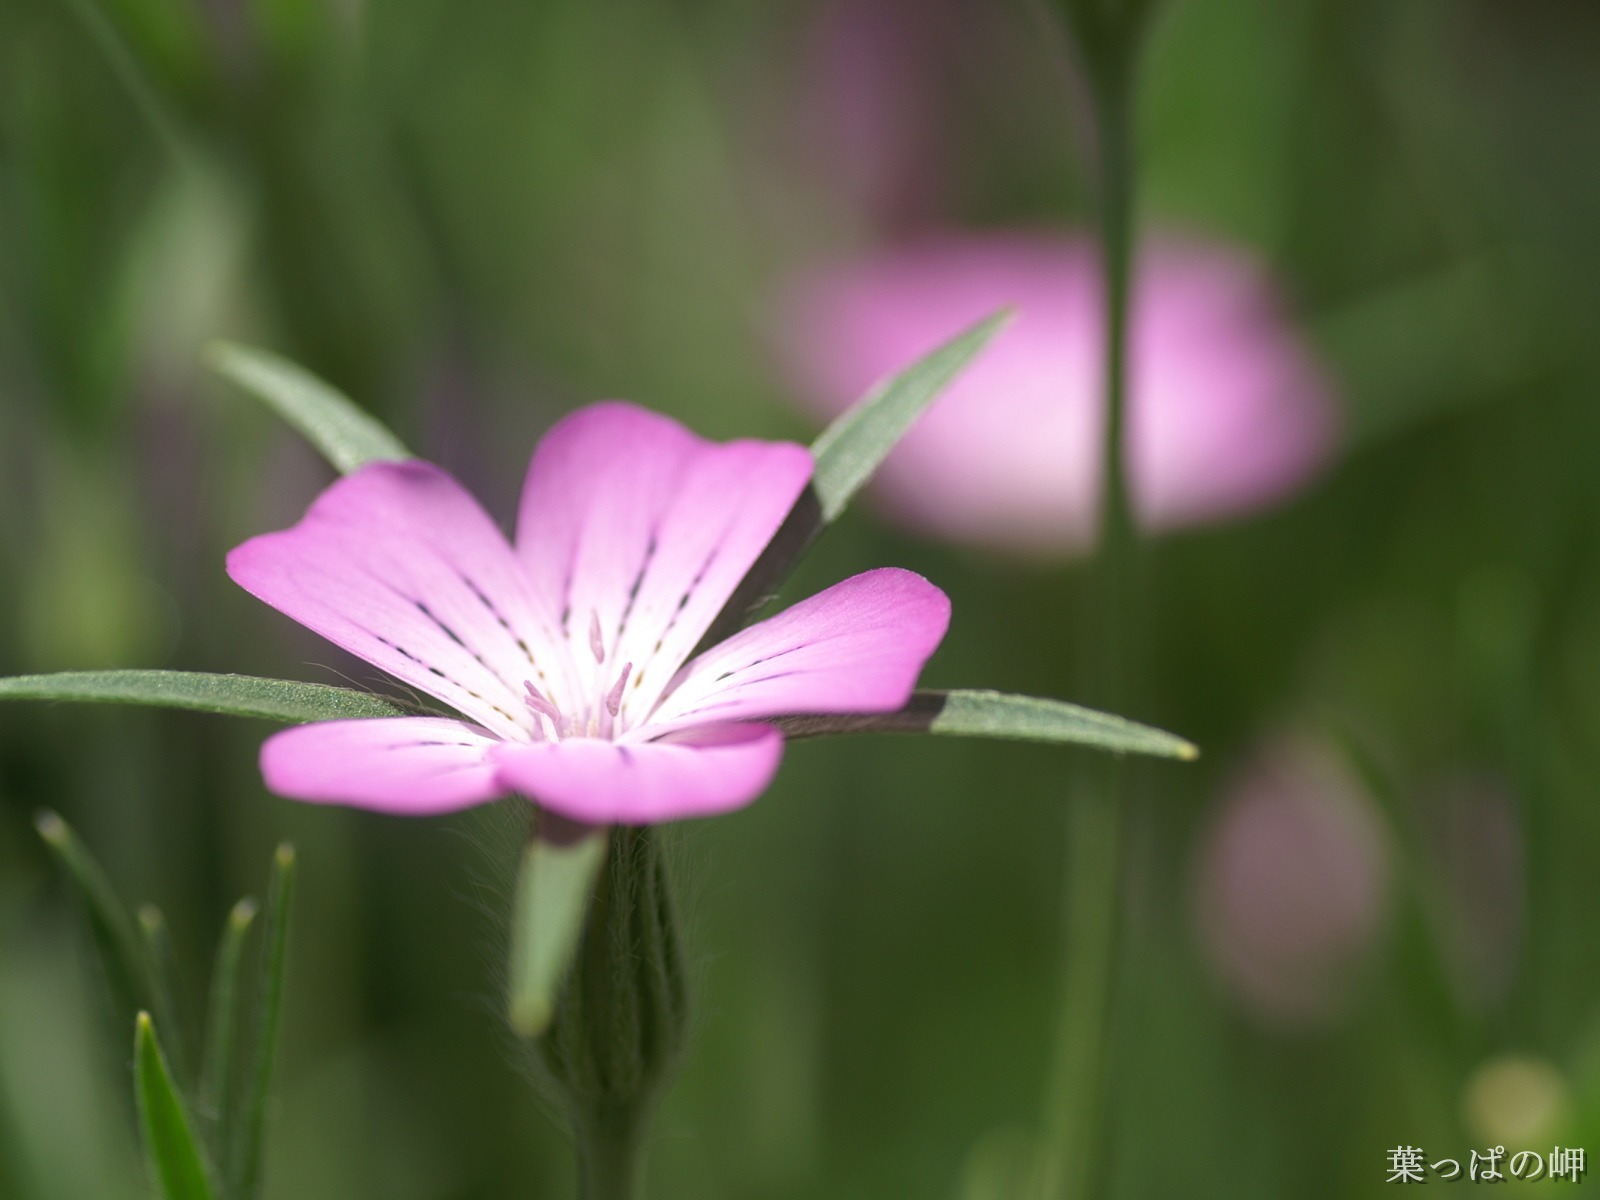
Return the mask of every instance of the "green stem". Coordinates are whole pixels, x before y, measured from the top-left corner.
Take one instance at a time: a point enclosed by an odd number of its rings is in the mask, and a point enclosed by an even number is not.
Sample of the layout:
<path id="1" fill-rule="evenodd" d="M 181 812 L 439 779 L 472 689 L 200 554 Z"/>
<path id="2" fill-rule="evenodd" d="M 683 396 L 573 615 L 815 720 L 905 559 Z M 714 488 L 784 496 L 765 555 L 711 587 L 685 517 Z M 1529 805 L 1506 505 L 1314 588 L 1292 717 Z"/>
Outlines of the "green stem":
<path id="1" fill-rule="evenodd" d="M 1108 758 L 1089 764 L 1069 819 L 1063 940 L 1063 996 L 1036 1191 L 1041 1200 L 1081 1200 L 1099 1193 L 1100 1156 L 1110 1010 L 1116 975 L 1120 907 L 1119 870 L 1122 848 L 1123 767 L 1119 759 Z M 1126 413 L 1128 332 L 1133 258 L 1134 168 L 1131 52 L 1089 63 L 1094 86 L 1101 178 L 1100 208 L 1102 264 L 1106 310 L 1104 356 L 1105 421 L 1103 426 L 1099 553 L 1086 659 L 1096 700 L 1120 711 L 1128 692 L 1127 663 L 1130 560 L 1135 534 L 1126 467 Z"/>
<path id="2" fill-rule="evenodd" d="M 639 1194 L 642 1136 L 635 1114 L 618 1107 L 598 1112 L 578 1133 L 579 1165 L 578 1200 L 634 1200 Z"/>

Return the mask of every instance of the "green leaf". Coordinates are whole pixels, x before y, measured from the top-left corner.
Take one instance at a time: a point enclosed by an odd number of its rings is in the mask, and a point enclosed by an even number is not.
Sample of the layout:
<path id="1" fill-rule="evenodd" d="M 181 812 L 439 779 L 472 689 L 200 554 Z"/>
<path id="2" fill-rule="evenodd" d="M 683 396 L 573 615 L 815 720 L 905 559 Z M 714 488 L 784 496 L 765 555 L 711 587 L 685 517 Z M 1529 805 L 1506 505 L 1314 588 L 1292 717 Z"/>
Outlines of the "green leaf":
<path id="1" fill-rule="evenodd" d="M 810 447 L 815 463 L 812 479 L 784 522 L 720 611 L 698 646 L 697 653 L 735 633 L 772 599 L 783 580 L 826 527 L 836 520 L 926 408 L 1013 317 L 1012 311 L 1004 308 L 946 342 L 903 371 L 880 384 L 828 426 Z"/>
<path id="2" fill-rule="evenodd" d="M 175 983 L 176 969 L 170 933 L 163 914 L 154 904 L 143 904 L 137 911 L 136 918 L 145 951 L 154 1014 L 170 1037 L 170 1053 L 175 1073 L 182 1078 L 186 1075 L 184 1042 L 177 1004 Z"/>
<path id="3" fill-rule="evenodd" d="M 776 721 L 788 736 L 797 738 L 850 733 L 900 732 L 1080 745 L 1118 753 L 1133 753 L 1183 760 L 1197 759 L 1199 751 L 1192 743 L 1175 735 L 1110 714 L 1062 701 L 981 690 L 918 691 L 904 709 L 887 714 L 789 717 Z"/>
<path id="4" fill-rule="evenodd" d="M 579 941 L 599 870 L 606 859 L 608 831 L 600 828 L 571 841 L 559 842 L 536 836 L 524 852 L 513 910 L 509 1019 L 514 1030 L 522 1037 L 536 1037 L 545 1031 L 554 1015 L 555 1005 Z"/>
<path id="5" fill-rule="evenodd" d="M 92 857 L 70 826 L 57 814 L 46 810 L 35 817 L 35 828 L 62 868 L 83 908 L 109 992 L 118 1027 L 125 1031 L 128 1018 L 150 1004 L 151 990 L 144 952 L 138 933 L 98 862 Z"/>
<path id="6" fill-rule="evenodd" d="M 200 1084 L 200 1106 L 202 1114 L 211 1121 L 214 1133 L 213 1144 L 220 1156 L 225 1156 L 228 1140 L 236 1127 L 235 1110 L 237 1106 L 236 1048 L 241 1020 L 241 976 L 245 944 L 258 912 L 256 901 L 247 897 L 238 902 L 230 912 L 219 946 L 214 966 L 209 999 L 205 1049 Z"/>
<path id="7" fill-rule="evenodd" d="M 141 1011 L 136 1019 L 135 1088 L 142 1139 L 151 1171 L 163 1200 L 213 1200 L 215 1194 L 207 1165 L 194 1134 L 184 1103 L 176 1090 L 149 1015 Z"/>
<path id="8" fill-rule="evenodd" d="M 260 399 L 311 442 L 342 473 L 348 474 L 373 461 L 399 461 L 413 457 L 400 440 L 386 427 L 337 390 L 299 366 L 273 353 L 225 341 L 211 343 L 206 352 L 210 365 L 223 376 Z"/>
<path id="9" fill-rule="evenodd" d="M 288 938 L 288 923 L 295 873 L 294 847 L 283 843 L 275 853 L 264 916 L 263 948 L 249 1068 L 245 1084 L 242 1112 L 228 1146 L 227 1178 L 230 1200 L 252 1200 L 259 1193 L 265 1120 L 280 1028 Z"/>
<path id="10" fill-rule="evenodd" d="M 343 718 L 414 715 L 414 711 L 374 694 L 332 686 L 247 676 L 160 670 L 111 670 L 0 677 L 0 700 L 13 699 L 124 703 L 168 707 L 294 723 Z"/>
<path id="11" fill-rule="evenodd" d="M 94 0 L 68 0 L 69 6 L 75 13 L 137 111 L 180 167 L 193 169 L 195 162 L 191 137 L 178 118 L 171 103 L 163 96 L 108 16 Z"/>
<path id="12" fill-rule="evenodd" d="M 1311 330 L 1314 340 L 1338 369 L 1341 384 L 1352 399 L 1343 452 L 1347 455 L 1412 430 L 1426 422 L 1521 385 L 1537 370 L 1531 348 L 1536 343 L 1530 316 L 1502 303 L 1509 284 L 1528 269 L 1522 255 L 1513 248 L 1459 260 L 1369 293 L 1318 318 Z"/>
<path id="13" fill-rule="evenodd" d="M 877 387 L 839 417 L 816 439 L 811 448 L 816 464 L 812 480 L 823 526 L 835 520 L 928 406 L 1013 317 L 1012 311 L 1006 308 L 982 320 Z"/>

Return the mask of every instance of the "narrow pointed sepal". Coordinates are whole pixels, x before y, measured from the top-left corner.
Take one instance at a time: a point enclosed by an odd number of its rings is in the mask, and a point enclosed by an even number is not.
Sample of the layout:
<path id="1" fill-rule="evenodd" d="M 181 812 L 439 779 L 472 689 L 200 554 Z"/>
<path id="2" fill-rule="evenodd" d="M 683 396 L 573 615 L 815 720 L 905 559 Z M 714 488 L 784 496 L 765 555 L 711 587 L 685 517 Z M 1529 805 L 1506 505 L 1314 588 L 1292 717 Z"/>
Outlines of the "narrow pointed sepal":
<path id="1" fill-rule="evenodd" d="M 396 435 L 338 390 L 296 364 L 270 352 L 220 340 L 207 347 L 206 357 L 211 368 L 269 406 L 276 414 L 298 431 L 342 473 L 349 473 L 372 461 L 399 461 L 413 457 Z"/>
<path id="2" fill-rule="evenodd" d="M 1179 736 L 1114 715 L 1059 700 L 972 689 L 943 691 L 917 691 L 905 708 L 889 713 L 782 717 L 775 722 L 790 739 L 857 733 L 916 733 L 1078 745 L 1120 754 L 1137 754 L 1188 761 L 1199 757 L 1198 747 Z"/>
<path id="3" fill-rule="evenodd" d="M 141 1137 L 152 1179 L 162 1200 L 215 1200 L 217 1194 L 210 1166 L 205 1157 L 186 1106 L 175 1085 L 149 1013 L 140 1012 L 137 1017 L 134 1055 L 136 1096 Z"/>
<path id="4" fill-rule="evenodd" d="M 563 837 L 553 838 L 536 834 L 523 853 L 512 918 L 511 979 L 508 1014 L 512 1028 L 520 1037 L 531 1038 L 544 1034 L 553 1020 L 560 991 L 569 972 L 607 850 L 608 831 L 603 828 L 580 830 L 566 825 Z"/>

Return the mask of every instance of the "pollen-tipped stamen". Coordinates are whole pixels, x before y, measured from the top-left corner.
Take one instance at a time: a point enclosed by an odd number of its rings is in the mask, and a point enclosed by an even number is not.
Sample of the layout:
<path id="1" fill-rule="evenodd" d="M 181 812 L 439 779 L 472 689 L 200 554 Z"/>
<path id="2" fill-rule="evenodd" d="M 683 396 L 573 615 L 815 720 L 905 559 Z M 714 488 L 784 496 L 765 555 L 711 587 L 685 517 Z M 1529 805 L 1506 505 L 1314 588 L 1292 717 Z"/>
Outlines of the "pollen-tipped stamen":
<path id="1" fill-rule="evenodd" d="M 625 664 L 615 684 L 605 699 L 605 706 L 610 715 L 614 717 L 618 714 L 624 690 L 632 668 L 632 662 Z"/>
<path id="2" fill-rule="evenodd" d="M 558 739 L 567 732 L 566 721 L 558 708 L 536 688 L 532 681 L 525 681 L 525 695 L 524 702 L 536 718 L 533 731 L 538 741 L 544 734 L 537 718 L 542 717 L 550 722 L 552 735 Z"/>
<path id="3" fill-rule="evenodd" d="M 591 620 L 589 630 L 589 644 L 597 664 L 603 664 L 605 657 L 605 653 L 598 610 L 591 610 Z"/>

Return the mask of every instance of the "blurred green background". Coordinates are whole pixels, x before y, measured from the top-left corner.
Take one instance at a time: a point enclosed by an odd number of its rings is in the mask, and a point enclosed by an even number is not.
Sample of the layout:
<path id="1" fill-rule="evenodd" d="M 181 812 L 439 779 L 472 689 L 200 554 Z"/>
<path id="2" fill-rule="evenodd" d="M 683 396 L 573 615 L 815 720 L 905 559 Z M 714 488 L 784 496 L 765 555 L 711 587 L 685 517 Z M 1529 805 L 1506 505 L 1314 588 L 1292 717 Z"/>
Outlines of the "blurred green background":
<path id="1" fill-rule="evenodd" d="M 1269 514 L 1153 543 L 1144 580 L 1137 716 L 1201 742 L 1201 763 L 1136 770 L 1106 1196 L 1364 1196 L 1385 1186 L 1387 1149 L 1406 1142 L 1464 1162 L 1471 1147 L 1600 1146 L 1600 312 L 1600 9 L 1585 0 L 1174 0 L 1147 64 L 1142 123 L 1146 216 L 1256 246 L 1273 266 L 1338 381 L 1349 427 L 1340 460 L 1315 486 Z M 6 0 L 0 7 L 0 673 L 147 665 L 369 682 L 372 674 L 254 601 L 223 576 L 226 548 L 295 519 L 330 474 L 308 448 L 202 369 L 199 348 L 218 335 L 275 347 L 348 390 L 507 517 L 533 441 L 563 411 L 607 395 L 649 403 L 712 435 L 809 436 L 769 365 L 766 302 L 785 270 L 883 234 L 828 167 L 814 53 L 818 5 L 645 0 Z M 570 1155 L 521 1078 L 497 1013 L 517 809 L 411 822 L 268 797 L 254 767 L 265 725 L 137 710 L 17 705 L 0 711 L 0 1197 L 45 1200 L 144 1195 L 127 1108 L 128 1044 L 108 1034 L 77 922 L 29 824 L 36 809 L 59 808 L 103 859 L 123 896 L 166 909 L 197 1007 L 212 946 L 231 901 L 260 887 L 276 839 L 294 839 L 303 864 L 267 1194 L 279 1200 L 435 1200 L 570 1194 Z M 1004 1198 L 1003 1165 L 1034 1129 L 1050 1055 L 1070 751 L 881 738 L 794 746 L 776 786 L 747 812 L 682 828 L 674 838 L 701 988 L 694 1052 L 657 1121 L 648 1167 L 651 1198 Z M 1323 1004 L 1279 1012 L 1231 975 L 1203 913 L 1207 854 L 1234 780 L 1284 730 L 1338 764 L 1377 841 L 1376 923 L 1306 969 Z M 912 4 L 943 113 L 938 220 L 976 228 L 1089 218 L 1080 104 L 1030 4 Z M 892 535 L 863 506 L 830 535 L 792 584 L 795 596 L 877 563 L 920 569 L 952 594 L 956 620 L 925 680 L 1071 696 L 1084 566 L 1025 566 Z M 1527 1055 L 1551 1069 L 1520 1090 L 1484 1066 Z M 1320 848 L 1264 844 L 1277 869 Z M 1272 884 L 1240 903 L 1272 909 Z"/>

